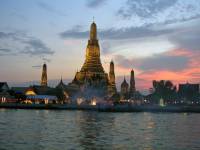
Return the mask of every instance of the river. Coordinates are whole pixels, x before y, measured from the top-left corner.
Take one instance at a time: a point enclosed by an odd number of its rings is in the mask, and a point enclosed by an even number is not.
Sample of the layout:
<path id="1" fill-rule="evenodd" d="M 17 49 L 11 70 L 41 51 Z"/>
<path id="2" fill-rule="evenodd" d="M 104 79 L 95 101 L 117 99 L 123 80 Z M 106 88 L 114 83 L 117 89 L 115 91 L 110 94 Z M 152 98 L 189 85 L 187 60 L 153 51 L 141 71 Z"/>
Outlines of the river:
<path id="1" fill-rule="evenodd" d="M 54 150 L 77 149 L 83 149 L 87 150 L 92 149 L 117 149 L 153 150 L 200 150 L 200 114 L 194 113 L 148 113 L 144 112 L 136 113 L 113 113 L 90 111 L 78 111 L 56 110 L 31 110 L 9 109 L 0 109 L 0 150 Z"/>

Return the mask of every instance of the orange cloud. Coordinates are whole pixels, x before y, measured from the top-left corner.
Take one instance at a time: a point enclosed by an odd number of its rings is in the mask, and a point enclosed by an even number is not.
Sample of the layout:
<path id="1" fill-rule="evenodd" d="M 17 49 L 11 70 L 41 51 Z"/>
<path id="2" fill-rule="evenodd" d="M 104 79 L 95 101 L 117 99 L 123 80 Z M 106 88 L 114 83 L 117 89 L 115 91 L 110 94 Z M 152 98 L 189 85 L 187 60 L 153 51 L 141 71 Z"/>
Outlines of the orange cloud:
<path id="1" fill-rule="evenodd" d="M 166 68 L 162 68 L 156 69 L 158 68 L 153 68 L 149 70 L 140 70 L 140 68 L 135 69 L 137 73 L 136 74 L 136 85 L 138 89 L 147 89 L 151 87 L 152 87 L 152 80 L 170 80 L 175 84 L 190 82 L 193 83 L 199 83 L 200 81 L 200 60 L 199 62 L 200 55 L 199 51 L 195 51 L 182 49 L 174 49 L 176 50 L 171 50 L 167 52 L 164 53 L 164 55 L 171 56 L 181 56 L 185 57 L 185 56 L 189 59 L 188 63 L 185 68 L 178 69 L 175 71 L 168 69 L 166 65 Z M 121 66 L 118 66 L 116 71 L 125 72 L 129 73 L 130 71 L 130 69 L 125 68 Z"/>

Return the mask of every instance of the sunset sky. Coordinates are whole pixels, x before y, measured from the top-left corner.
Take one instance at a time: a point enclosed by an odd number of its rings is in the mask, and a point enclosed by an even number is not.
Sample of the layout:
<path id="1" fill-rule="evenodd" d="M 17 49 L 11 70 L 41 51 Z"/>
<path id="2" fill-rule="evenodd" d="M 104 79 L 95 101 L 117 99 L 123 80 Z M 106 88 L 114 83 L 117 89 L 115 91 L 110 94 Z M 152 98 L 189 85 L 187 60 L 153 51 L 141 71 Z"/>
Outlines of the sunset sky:
<path id="1" fill-rule="evenodd" d="M 188 82 L 195 83 L 200 83 L 200 0 L 56 0 L 0 0 L 0 81 L 6 81 L 11 85 L 20 85 L 25 82 L 31 83 L 40 80 L 41 72 L 41 65 L 46 61 L 48 69 L 48 79 L 53 80 L 60 79 L 61 75 L 65 79 L 66 83 L 74 77 L 76 70 L 81 68 L 85 58 L 85 50 L 88 38 L 88 31 L 92 22 L 94 17 L 98 30 L 98 36 L 101 49 L 101 61 L 107 73 L 110 60 L 113 59 L 115 64 L 115 73 L 117 77 L 117 83 L 119 86 L 125 74 L 128 81 L 131 68 L 135 70 L 137 89 L 149 89 L 152 85 L 152 80 L 172 80 L 175 84 Z M 56 84 L 50 81 L 50 87 Z"/>

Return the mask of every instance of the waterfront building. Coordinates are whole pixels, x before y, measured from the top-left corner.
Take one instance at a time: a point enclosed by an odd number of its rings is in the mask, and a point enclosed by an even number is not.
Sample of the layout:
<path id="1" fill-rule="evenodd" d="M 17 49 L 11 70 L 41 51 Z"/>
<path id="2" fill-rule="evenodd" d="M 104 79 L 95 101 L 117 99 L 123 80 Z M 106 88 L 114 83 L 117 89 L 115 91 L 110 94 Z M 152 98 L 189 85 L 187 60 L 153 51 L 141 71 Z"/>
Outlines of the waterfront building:
<path id="1" fill-rule="evenodd" d="M 195 84 L 188 83 L 184 84 L 179 84 L 179 87 L 178 92 L 179 98 L 183 99 L 181 100 L 187 103 L 198 102 L 199 104 L 200 100 L 199 102 L 200 94 L 200 86 L 199 84 Z"/>
<path id="2" fill-rule="evenodd" d="M 49 104 L 58 103 L 58 98 L 56 96 L 50 95 L 27 95 L 26 100 L 23 101 L 23 103 L 30 103 L 33 104 L 31 103 L 38 104 Z"/>
<path id="3" fill-rule="evenodd" d="M 196 93 L 200 93 L 200 85 L 199 84 L 195 84 L 187 83 L 185 84 L 179 84 L 179 88 L 178 92 L 182 94 L 189 92 Z"/>
<path id="4" fill-rule="evenodd" d="M 3 103 L 7 101 L 7 100 L 12 98 L 9 92 L 10 89 L 7 83 L 8 82 L 0 82 L 0 103 Z"/>
<path id="5" fill-rule="evenodd" d="M 68 84 L 68 89 L 74 89 L 74 87 L 77 91 L 78 92 L 84 92 L 84 95 L 97 96 L 102 96 L 100 97 L 107 95 L 109 83 L 108 74 L 106 73 L 105 72 L 103 67 L 101 63 L 100 56 L 100 49 L 97 36 L 97 26 L 95 22 L 94 21 L 91 25 L 90 30 L 90 36 L 86 49 L 85 61 L 80 71 L 77 71 L 74 78 L 72 82 Z"/>
<path id="6" fill-rule="evenodd" d="M 31 86 L 27 88 L 25 92 L 25 95 L 36 95 L 35 89 Z"/>
<path id="7" fill-rule="evenodd" d="M 0 92 L 7 91 L 9 90 L 9 86 L 8 86 L 7 82 L 0 82 Z"/>
<path id="8" fill-rule="evenodd" d="M 63 83 L 62 76 L 61 79 L 59 83 L 56 87 L 57 94 L 59 99 L 64 103 L 69 103 L 70 102 L 69 98 L 70 96 L 68 90 L 68 86 Z"/>
<path id="9" fill-rule="evenodd" d="M 47 86 L 47 66 L 44 62 L 42 70 L 41 82 L 41 86 Z"/>

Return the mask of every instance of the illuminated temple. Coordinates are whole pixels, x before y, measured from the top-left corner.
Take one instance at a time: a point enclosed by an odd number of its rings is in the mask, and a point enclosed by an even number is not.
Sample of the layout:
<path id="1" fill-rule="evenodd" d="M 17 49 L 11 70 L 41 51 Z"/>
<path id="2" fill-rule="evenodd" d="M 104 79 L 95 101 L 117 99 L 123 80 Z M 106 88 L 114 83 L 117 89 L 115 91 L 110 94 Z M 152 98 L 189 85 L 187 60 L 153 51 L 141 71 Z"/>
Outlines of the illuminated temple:
<path id="1" fill-rule="evenodd" d="M 100 49 L 97 36 L 97 27 L 95 23 L 94 22 L 91 24 L 90 31 L 90 36 L 86 49 L 85 61 L 80 71 L 77 71 L 73 80 L 69 85 L 72 86 L 77 86 L 83 91 L 91 91 L 91 93 L 95 94 L 95 91 L 97 91 L 97 93 L 102 93 L 100 94 L 104 95 L 108 94 L 108 92 L 114 93 L 116 91 L 115 82 L 113 77 L 114 72 L 114 67 L 113 61 L 111 66 L 112 71 L 111 71 L 113 74 L 111 75 L 112 79 L 112 82 L 109 82 L 109 78 L 107 73 L 105 73 L 104 69 L 101 63 L 100 56 Z"/>

